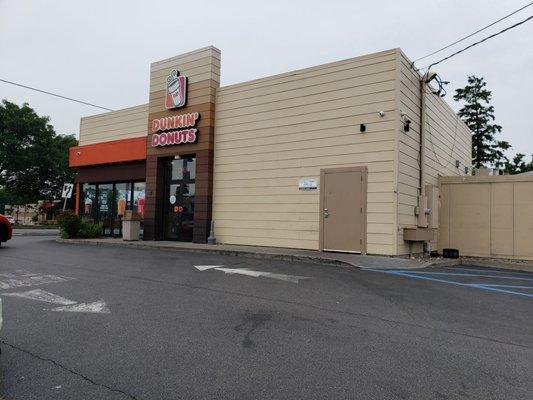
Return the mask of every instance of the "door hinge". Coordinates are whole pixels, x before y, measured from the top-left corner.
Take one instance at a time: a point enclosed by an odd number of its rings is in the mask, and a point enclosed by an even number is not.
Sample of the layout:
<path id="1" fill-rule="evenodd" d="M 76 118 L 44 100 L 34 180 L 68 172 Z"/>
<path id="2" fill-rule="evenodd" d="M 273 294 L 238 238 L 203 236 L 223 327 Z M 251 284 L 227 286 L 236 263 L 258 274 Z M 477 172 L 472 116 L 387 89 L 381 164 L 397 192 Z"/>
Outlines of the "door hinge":
<path id="1" fill-rule="evenodd" d="M 360 211 L 362 214 L 363 212 L 363 208 L 361 206 Z"/>
<path id="2" fill-rule="evenodd" d="M 360 241 L 361 246 L 363 243 L 361 238 Z"/>

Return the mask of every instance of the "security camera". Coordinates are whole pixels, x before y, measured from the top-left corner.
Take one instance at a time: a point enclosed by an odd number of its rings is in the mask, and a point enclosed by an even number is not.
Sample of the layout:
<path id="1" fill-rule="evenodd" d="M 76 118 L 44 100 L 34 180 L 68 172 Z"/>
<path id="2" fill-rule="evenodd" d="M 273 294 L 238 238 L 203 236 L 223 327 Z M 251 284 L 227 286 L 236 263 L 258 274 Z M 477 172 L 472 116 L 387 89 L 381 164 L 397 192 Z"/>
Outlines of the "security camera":
<path id="1" fill-rule="evenodd" d="M 409 132 L 410 130 L 410 128 L 411 120 L 410 120 L 407 118 L 405 118 L 404 121 L 404 126 L 403 124 L 404 132 Z"/>
<path id="2" fill-rule="evenodd" d="M 384 117 L 385 116 L 385 112 L 384 111 L 380 111 L 379 113 L 380 117 Z"/>
<path id="3" fill-rule="evenodd" d="M 434 71 L 428 71 L 424 76 L 424 82 L 427 83 L 431 82 L 433 80 L 437 77 L 437 73 Z"/>
<path id="4" fill-rule="evenodd" d="M 79 152 L 78 150 L 77 155 L 80 156 L 81 154 L 80 150 Z"/>

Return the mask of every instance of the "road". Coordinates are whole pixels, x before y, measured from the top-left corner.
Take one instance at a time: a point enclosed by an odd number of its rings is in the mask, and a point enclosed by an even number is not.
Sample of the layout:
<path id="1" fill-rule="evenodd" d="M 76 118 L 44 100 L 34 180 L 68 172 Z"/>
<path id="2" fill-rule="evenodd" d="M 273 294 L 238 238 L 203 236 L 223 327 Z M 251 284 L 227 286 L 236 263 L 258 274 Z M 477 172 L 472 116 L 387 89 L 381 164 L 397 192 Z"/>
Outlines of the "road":
<path id="1" fill-rule="evenodd" d="M 55 243 L 51 237 L 17 237 L 0 248 L 0 295 L 3 301 L 4 325 L 0 335 L 2 349 L 0 398 L 10 399 L 297 399 L 527 399 L 533 391 L 533 274 L 485 270 L 475 267 L 447 268 L 397 273 L 236 257 Z"/>

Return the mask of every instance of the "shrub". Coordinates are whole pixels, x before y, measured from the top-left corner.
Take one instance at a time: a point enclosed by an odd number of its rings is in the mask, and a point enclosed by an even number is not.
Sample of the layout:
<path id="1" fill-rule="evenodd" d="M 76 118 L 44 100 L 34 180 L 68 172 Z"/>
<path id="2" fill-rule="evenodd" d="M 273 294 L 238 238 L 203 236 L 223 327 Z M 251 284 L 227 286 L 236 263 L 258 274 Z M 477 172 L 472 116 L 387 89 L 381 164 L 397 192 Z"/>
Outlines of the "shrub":
<path id="1" fill-rule="evenodd" d="M 73 215 L 61 215 L 59 219 L 60 232 L 61 238 L 69 238 L 76 237 L 79 231 L 82 222 L 80 217 Z"/>
<path id="2" fill-rule="evenodd" d="M 101 232 L 101 226 L 98 224 L 94 224 L 84 221 L 82 221 L 79 228 L 77 235 L 78 237 L 83 238 L 96 238 L 100 236 Z"/>

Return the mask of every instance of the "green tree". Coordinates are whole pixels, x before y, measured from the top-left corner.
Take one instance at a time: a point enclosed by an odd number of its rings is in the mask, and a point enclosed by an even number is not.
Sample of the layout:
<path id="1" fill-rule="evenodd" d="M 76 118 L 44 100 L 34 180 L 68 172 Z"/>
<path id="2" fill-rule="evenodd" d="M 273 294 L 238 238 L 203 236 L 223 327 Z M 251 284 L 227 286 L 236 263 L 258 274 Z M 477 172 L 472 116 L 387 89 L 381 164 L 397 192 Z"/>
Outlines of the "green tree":
<path id="1" fill-rule="evenodd" d="M 26 103 L 21 107 L 4 99 L 0 105 L 0 188 L 3 188 L 3 197 L 19 204 L 35 202 L 39 200 L 50 200 L 59 197 L 63 183 L 73 181 L 73 172 L 68 165 L 68 148 L 77 144 L 77 140 L 72 136 L 57 135 L 49 121 L 49 117 L 40 116 Z"/>
<path id="2" fill-rule="evenodd" d="M 493 94 L 486 87 L 486 83 L 484 79 L 472 75 L 468 77 L 468 83 L 463 89 L 457 89 L 453 99 L 456 101 L 464 101 L 464 106 L 459 110 L 458 114 L 467 125 L 473 133 L 472 138 L 472 155 L 474 167 L 491 166 L 502 167 L 507 160 L 504 152 L 512 147 L 507 141 L 501 141 L 496 139 L 496 135 L 502 132 L 502 127 L 494 122 L 494 108 L 490 103 Z"/>
<path id="3" fill-rule="evenodd" d="M 525 160 L 525 155 L 521 153 L 517 153 L 511 161 L 507 160 L 505 163 L 505 170 L 510 174 L 518 174 L 530 171 L 533 171 L 533 154 L 531 160 L 528 164 Z"/>

